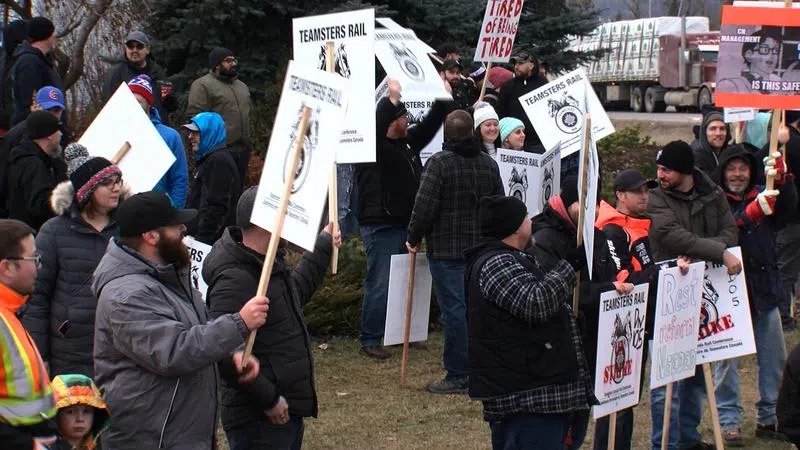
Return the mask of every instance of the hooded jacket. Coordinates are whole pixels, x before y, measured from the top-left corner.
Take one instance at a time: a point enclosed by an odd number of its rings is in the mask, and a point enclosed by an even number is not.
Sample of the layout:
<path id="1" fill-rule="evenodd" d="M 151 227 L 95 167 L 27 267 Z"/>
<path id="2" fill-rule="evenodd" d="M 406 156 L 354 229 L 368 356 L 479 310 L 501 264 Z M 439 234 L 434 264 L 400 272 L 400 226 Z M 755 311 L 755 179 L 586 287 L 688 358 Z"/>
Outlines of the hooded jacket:
<path id="1" fill-rule="evenodd" d="M 235 224 L 236 208 L 242 189 L 242 182 L 233 156 L 226 147 L 226 131 L 221 115 L 214 113 L 200 113 L 191 120 L 200 128 L 200 142 L 195 155 L 196 161 L 196 173 L 190 189 L 187 204 L 188 208 L 198 209 L 197 219 L 189 227 L 189 234 L 199 241 L 211 245 L 222 236 L 224 229 Z"/>
<path id="2" fill-rule="evenodd" d="M 49 156 L 33 141 L 25 137 L 20 145 L 11 151 L 8 173 L 6 206 L 9 212 L 9 218 L 23 221 L 35 230 L 39 230 L 45 221 L 56 215 L 50 204 L 51 195 L 58 183 L 67 179 L 66 164 L 60 159 L 55 159 Z"/>
<path id="3" fill-rule="evenodd" d="M 497 164 L 492 157 L 482 151 L 482 144 L 472 136 L 459 142 L 449 141 L 443 145 L 443 150 L 431 156 L 425 166 L 417 193 L 408 229 L 408 242 L 413 245 L 420 243 L 424 235 L 428 245 L 427 250 L 429 258 L 456 260 L 463 260 L 463 251 L 478 244 L 480 240 L 480 227 L 478 218 L 480 199 L 490 195 L 504 195 L 503 184 Z"/>
<path id="4" fill-rule="evenodd" d="M 176 160 L 162 178 L 153 189 L 154 190 L 166 193 L 170 198 L 174 207 L 179 208 L 184 208 L 189 187 L 188 184 L 188 165 L 182 138 L 178 132 L 162 123 L 158 109 L 154 107 L 150 111 L 150 117 L 151 121 L 160 135 L 174 155 Z"/>
<path id="5" fill-rule="evenodd" d="M 14 55 L 15 60 L 12 72 L 14 106 L 12 120 L 12 124 L 20 123 L 29 115 L 34 96 L 38 90 L 45 86 L 52 86 L 64 92 L 63 83 L 55 67 L 52 56 L 46 55 L 26 41 L 18 46 Z M 66 113 L 62 117 L 62 123 L 66 123 Z"/>
<path id="6" fill-rule="evenodd" d="M 13 106 L 13 98 L 11 76 L 11 70 L 13 66 L 15 53 L 18 46 L 26 39 L 27 29 L 27 22 L 23 20 L 13 20 L 6 25 L 3 31 L 3 36 L 2 43 L 3 53 L 2 62 L 0 62 L 0 128 L 7 131 L 11 126 L 11 118 Z"/>
<path id="7" fill-rule="evenodd" d="M 719 164 L 719 153 L 712 147 L 708 141 L 707 134 L 707 129 L 710 123 L 714 121 L 723 121 L 722 113 L 716 111 L 712 111 L 704 116 L 701 126 L 698 132 L 698 141 L 697 145 L 693 146 L 695 166 L 713 179 L 715 179 L 716 171 Z M 722 151 L 726 148 L 731 137 L 729 125 L 725 124 L 726 132 L 725 142 L 723 144 Z"/>
<path id="8" fill-rule="evenodd" d="M 59 410 L 72 406 L 82 404 L 93 408 L 93 425 L 81 444 L 76 450 L 96 450 L 100 434 L 107 424 L 108 416 L 108 409 L 97 387 L 89 376 L 75 374 L 68 374 L 54 377 L 52 384 L 53 394 L 56 401 L 56 406 Z M 60 435 L 52 450 L 73 450 L 72 445 Z"/>
<path id="9" fill-rule="evenodd" d="M 191 287 L 190 266 L 178 269 L 173 265 L 155 265 L 134 250 L 123 246 L 113 239 L 94 274 L 92 289 L 98 299 L 96 320 L 94 350 L 96 375 L 95 381 L 102 393 L 111 414 L 109 429 L 103 433 L 103 448 L 118 450 L 152 449 L 163 448 L 181 450 L 211 450 L 214 444 L 217 419 L 217 385 L 216 362 L 229 357 L 244 343 L 248 330 L 238 313 L 225 315 L 207 323 L 206 309 L 199 292 Z"/>
<path id="10" fill-rule="evenodd" d="M 211 72 L 191 83 L 187 109 L 187 115 L 192 116 L 202 112 L 216 112 L 222 116 L 227 134 L 227 147 L 243 146 L 249 151 L 251 144 L 250 114 L 251 106 L 251 94 L 246 84 L 235 78 L 228 78 Z"/>
<path id="11" fill-rule="evenodd" d="M 146 75 L 150 78 L 153 89 L 153 95 L 154 107 L 161 113 L 165 113 L 162 109 L 162 101 L 161 82 L 167 79 L 165 71 L 157 64 L 153 58 L 149 55 L 145 59 L 146 63 L 145 67 L 140 68 L 130 62 L 124 54 L 122 60 L 107 72 L 104 79 L 102 89 L 102 101 L 104 105 L 116 91 L 122 83 L 128 83 L 134 78 L 140 75 Z"/>
<path id="12" fill-rule="evenodd" d="M 285 262 L 285 251 L 280 251 L 275 261 L 267 292 L 271 305 L 266 324 L 258 331 L 252 353 L 260 361 L 260 373 L 256 380 L 246 385 L 240 385 L 237 380 L 238 375 L 231 361 L 225 359 L 218 364 L 223 379 L 221 401 L 223 427 L 227 430 L 267 419 L 263 412 L 274 407 L 280 395 L 284 397 L 289 405 L 289 415 L 303 417 L 316 416 L 318 411 L 314 380 L 313 361 L 310 339 L 305 324 L 303 308 L 323 281 L 331 256 L 332 240 L 330 235 L 322 233 L 317 240 L 314 252 L 306 252 L 298 265 L 293 268 Z M 203 265 L 203 277 L 208 285 L 207 296 L 211 319 L 239 310 L 257 291 L 265 255 L 258 254 L 242 244 L 242 230 L 238 227 L 229 227 L 221 239 L 216 242 Z"/>
<path id="13" fill-rule="evenodd" d="M 539 74 L 535 66 L 533 75 L 528 78 L 522 78 L 514 77 L 507 81 L 500 89 L 497 102 L 495 109 L 500 118 L 509 117 L 513 117 L 522 121 L 525 126 L 525 150 L 543 150 L 541 141 L 518 98 L 529 93 L 548 83 L 548 81 Z"/>

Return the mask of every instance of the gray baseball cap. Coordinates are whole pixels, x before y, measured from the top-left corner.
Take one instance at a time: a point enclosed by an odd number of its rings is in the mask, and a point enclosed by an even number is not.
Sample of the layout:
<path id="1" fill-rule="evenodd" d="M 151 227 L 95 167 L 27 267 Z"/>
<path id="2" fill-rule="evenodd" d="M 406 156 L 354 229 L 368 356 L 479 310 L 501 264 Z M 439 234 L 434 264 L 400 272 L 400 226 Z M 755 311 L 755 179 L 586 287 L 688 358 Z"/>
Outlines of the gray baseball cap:
<path id="1" fill-rule="evenodd" d="M 124 43 L 129 43 L 127 42 L 133 41 L 138 42 L 146 46 L 150 46 L 150 40 L 148 36 L 144 32 L 140 31 L 134 31 L 129 33 L 125 39 Z"/>

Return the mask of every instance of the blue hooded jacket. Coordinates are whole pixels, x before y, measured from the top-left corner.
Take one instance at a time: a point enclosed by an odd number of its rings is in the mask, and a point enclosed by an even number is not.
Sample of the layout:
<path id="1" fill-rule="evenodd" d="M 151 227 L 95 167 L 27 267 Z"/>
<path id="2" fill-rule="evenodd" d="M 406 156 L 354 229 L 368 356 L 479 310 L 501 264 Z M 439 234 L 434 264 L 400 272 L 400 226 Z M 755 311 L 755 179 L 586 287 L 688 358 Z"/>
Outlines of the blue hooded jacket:
<path id="1" fill-rule="evenodd" d="M 188 165 L 183 142 L 179 133 L 174 129 L 167 126 L 162 123 L 158 110 L 151 107 L 150 114 L 151 121 L 160 135 L 174 155 L 176 159 L 174 163 L 156 185 L 153 190 L 165 193 L 170 197 L 174 207 L 179 208 L 184 208 L 188 192 Z"/>
<path id="2" fill-rule="evenodd" d="M 207 155 L 215 151 L 225 147 L 227 138 L 224 120 L 218 113 L 210 112 L 203 112 L 194 116 L 191 120 L 200 130 L 200 142 L 195 157 L 198 162 Z"/>

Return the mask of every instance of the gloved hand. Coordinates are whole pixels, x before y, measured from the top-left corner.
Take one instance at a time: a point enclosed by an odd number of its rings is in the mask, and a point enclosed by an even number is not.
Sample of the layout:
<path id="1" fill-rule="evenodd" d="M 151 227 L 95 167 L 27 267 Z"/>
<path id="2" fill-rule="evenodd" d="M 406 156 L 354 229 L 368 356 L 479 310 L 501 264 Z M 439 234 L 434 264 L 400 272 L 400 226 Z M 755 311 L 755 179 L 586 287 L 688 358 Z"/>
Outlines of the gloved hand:
<path id="1" fill-rule="evenodd" d="M 775 181 L 775 186 L 780 186 L 784 184 L 786 179 L 785 176 L 787 169 L 784 158 L 782 157 L 781 153 L 776 151 L 772 153 L 772 159 L 769 157 L 764 158 L 765 172 L 765 176 L 773 176 Z"/>
<path id="2" fill-rule="evenodd" d="M 573 268 L 577 272 L 583 269 L 587 265 L 586 258 L 585 248 L 583 244 L 575 248 L 569 250 L 565 256 L 565 261 L 569 263 Z"/>
<path id="3" fill-rule="evenodd" d="M 779 192 L 778 190 L 769 190 L 760 193 L 755 200 L 748 204 L 745 211 L 747 216 L 754 222 L 757 222 L 761 220 L 765 217 L 774 213 L 776 203 Z"/>

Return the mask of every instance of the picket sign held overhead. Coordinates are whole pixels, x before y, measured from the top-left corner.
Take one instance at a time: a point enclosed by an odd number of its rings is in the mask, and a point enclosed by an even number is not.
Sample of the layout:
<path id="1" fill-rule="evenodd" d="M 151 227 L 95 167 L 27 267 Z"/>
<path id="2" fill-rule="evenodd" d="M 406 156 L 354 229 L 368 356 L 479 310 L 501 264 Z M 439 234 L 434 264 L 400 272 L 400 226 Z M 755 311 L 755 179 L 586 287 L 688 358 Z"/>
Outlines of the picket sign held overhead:
<path id="1" fill-rule="evenodd" d="M 402 87 L 404 96 L 411 98 L 452 100 L 452 95 L 448 93 L 440 76 L 427 54 L 427 47 L 411 32 L 407 30 L 398 30 L 378 29 L 374 31 L 376 36 L 375 53 L 383 68 L 389 77 L 397 79 Z"/>
<path id="2" fill-rule="evenodd" d="M 81 145 L 85 146 L 90 156 L 103 157 L 109 160 L 119 158 L 118 165 L 124 176 L 126 184 L 130 186 L 132 194 L 151 190 L 175 162 L 175 157 L 142 108 L 126 84 L 122 83 L 78 141 Z"/>
<path id="3" fill-rule="evenodd" d="M 404 27 L 398 24 L 393 20 L 389 18 L 376 18 L 375 21 L 382 26 L 388 30 L 399 31 L 409 33 L 416 38 L 416 33 L 412 29 Z M 423 41 L 418 39 L 418 44 L 424 49 L 427 54 L 435 54 L 436 50 L 432 47 Z"/>
<path id="4" fill-rule="evenodd" d="M 198 290 L 201 294 L 203 299 L 206 300 L 207 296 L 208 285 L 202 277 L 202 273 L 204 262 L 213 247 L 211 246 L 196 240 L 192 237 L 188 236 L 183 239 L 184 244 L 188 248 L 191 262 L 191 277 L 192 287 Z"/>
<path id="5" fill-rule="evenodd" d="M 509 62 L 523 9 L 523 0 L 488 0 L 482 25 L 473 60 L 492 63 L 504 63 Z"/>
<path id="6" fill-rule="evenodd" d="M 543 154 L 535 154 L 522 151 L 506 149 L 498 149 L 495 157 L 500 173 L 506 195 L 517 197 L 527 206 L 528 217 L 534 216 L 542 212 L 552 196 L 559 194 L 560 190 L 561 162 L 560 147 L 556 146 Z"/>

